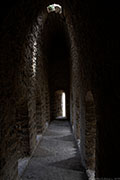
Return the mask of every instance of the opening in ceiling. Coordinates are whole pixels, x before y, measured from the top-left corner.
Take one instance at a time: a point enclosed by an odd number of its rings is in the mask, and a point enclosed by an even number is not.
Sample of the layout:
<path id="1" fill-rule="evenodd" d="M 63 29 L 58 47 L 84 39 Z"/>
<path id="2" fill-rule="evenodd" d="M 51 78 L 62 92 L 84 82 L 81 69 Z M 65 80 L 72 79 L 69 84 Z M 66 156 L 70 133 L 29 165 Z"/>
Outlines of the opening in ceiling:
<path id="1" fill-rule="evenodd" d="M 49 13 L 53 12 L 57 13 L 62 14 L 62 6 L 58 4 L 54 4 L 56 3 L 52 4 L 48 6 L 47 7 L 47 12 Z"/>

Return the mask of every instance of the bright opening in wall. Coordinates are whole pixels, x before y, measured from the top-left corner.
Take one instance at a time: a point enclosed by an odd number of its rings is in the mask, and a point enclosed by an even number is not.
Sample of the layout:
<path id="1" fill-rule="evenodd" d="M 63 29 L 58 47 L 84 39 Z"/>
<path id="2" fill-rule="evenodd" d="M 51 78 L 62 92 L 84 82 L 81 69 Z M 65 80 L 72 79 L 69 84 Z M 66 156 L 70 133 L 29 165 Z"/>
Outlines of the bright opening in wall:
<path id="1" fill-rule="evenodd" d="M 36 59 L 37 53 L 37 43 L 38 42 L 34 41 L 33 46 L 33 51 L 32 64 L 33 73 L 33 77 L 35 77 L 36 73 L 36 61 L 37 57 Z"/>
<path id="2" fill-rule="evenodd" d="M 55 116 L 57 119 L 60 118 L 65 118 L 66 116 L 66 97 L 65 92 L 62 91 L 64 90 L 59 90 L 55 92 L 55 107 L 54 105 Z"/>
<path id="3" fill-rule="evenodd" d="M 49 13 L 53 12 L 61 14 L 62 12 L 62 7 L 58 4 L 52 4 L 48 6 L 47 7 L 47 12 Z"/>
<path id="4" fill-rule="evenodd" d="M 65 93 L 63 91 L 62 96 L 62 116 L 65 117 L 66 117 L 66 104 Z"/>

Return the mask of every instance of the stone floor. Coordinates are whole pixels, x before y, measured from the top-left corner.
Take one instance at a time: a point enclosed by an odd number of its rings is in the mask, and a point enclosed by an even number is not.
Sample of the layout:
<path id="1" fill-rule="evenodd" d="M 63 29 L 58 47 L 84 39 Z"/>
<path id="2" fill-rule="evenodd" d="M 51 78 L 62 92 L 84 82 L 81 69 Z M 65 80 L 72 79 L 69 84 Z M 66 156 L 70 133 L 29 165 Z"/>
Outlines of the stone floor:
<path id="1" fill-rule="evenodd" d="M 23 174 L 21 179 L 24 180 L 87 180 L 87 177 L 85 173 L 84 169 L 81 164 L 80 156 L 74 140 L 73 136 L 71 132 L 70 126 L 68 121 L 58 120 L 52 122 L 44 135 L 28 165 Z"/>

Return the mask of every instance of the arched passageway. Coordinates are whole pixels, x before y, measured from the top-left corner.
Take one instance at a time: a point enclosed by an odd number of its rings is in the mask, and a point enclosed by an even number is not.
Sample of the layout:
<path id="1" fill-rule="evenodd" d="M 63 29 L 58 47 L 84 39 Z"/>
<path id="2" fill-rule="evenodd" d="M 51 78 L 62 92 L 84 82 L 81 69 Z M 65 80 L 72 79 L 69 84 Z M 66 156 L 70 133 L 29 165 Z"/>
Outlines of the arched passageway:
<path id="1" fill-rule="evenodd" d="M 120 124 L 119 121 L 120 114 L 119 108 L 120 104 L 119 97 L 119 52 L 118 54 L 119 40 L 118 15 L 117 4 L 107 4 L 101 2 L 98 4 L 92 1 L 78 1 L 56 0 L 56 4 L 62 5 L 62 13 L 48 13 L 47 10 L 48 5 L 53 4 L 53 1 L 45 0 L 23 0 L 20 2 L 10 1 L 8 9 L 5 3 L 1 6 L 0 17 L 1 21 L 0 34 L 0 126 L 0 180 L 15 180 L 19 178 L 18 173 L 18 165 L 28 162 L 46 130 L 48 126 L 54 123 L 55 115 L 55 92 L 62 89 L 66 95 L 66 119 L 70 122 L 75 139 L 77 143 L 81 158 L 81 163 L 84 170 L 91 169 L 95 171 L 96 178 L 120 178 L 119 167 L 115 164 L 119 164 L 120 158 L 119 152 L 120 148 L 120 142 L 118 141 Z M 92 116 L 94 120 L 90 120 L 91 112 L 92 108 Z M 66 123 L 65 118 L 61 123 Z M 60 128 L 56 125 L 56 129 Z M 91 90 L 91 93 L 86 94 Z"/>

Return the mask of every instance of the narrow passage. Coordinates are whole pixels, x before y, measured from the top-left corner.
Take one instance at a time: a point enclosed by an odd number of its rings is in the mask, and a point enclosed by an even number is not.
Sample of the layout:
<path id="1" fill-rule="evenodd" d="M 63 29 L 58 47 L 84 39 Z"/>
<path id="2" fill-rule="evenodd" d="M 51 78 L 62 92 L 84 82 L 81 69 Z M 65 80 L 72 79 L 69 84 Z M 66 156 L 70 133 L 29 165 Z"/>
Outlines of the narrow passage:
<path id="1" fill-rule="evenodd" d="M 84 169 L 81 164 L 80 156 L 72 134 L 71 131 L 70 126 L 68 121 L 58 120 L 52 122 L 47 130 L 44 135 L 28 165 L 22 176 L 22 180 L 73 180 L 87 180 L 87 178 Z"/>

